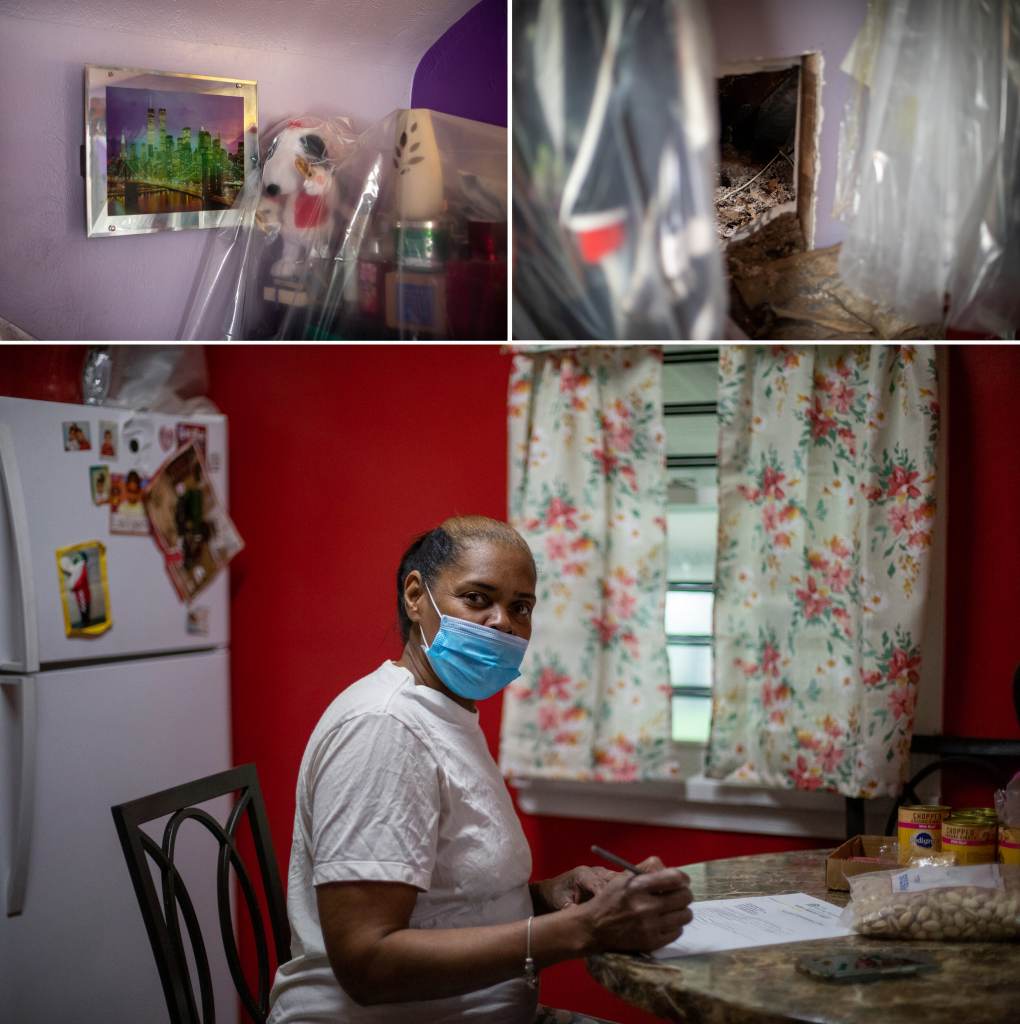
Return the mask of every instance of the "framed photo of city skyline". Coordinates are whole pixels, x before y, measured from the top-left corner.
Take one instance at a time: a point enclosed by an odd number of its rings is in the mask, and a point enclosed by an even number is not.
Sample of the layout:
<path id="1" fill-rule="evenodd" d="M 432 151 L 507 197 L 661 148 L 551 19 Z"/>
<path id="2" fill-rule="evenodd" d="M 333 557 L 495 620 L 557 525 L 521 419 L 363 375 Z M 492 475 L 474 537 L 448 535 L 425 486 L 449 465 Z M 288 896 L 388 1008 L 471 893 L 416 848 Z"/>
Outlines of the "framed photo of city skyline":
<path id="1" fill-rule="evenodd" d="M 255 81 L 147 70 L 85 65 L 85 139 L 86 225 L 89 238 L 174 230 L 228 226 L 238 222 L 241 213 L 233 208 L 248 172 L 258 170 L 257 98 Z"/>

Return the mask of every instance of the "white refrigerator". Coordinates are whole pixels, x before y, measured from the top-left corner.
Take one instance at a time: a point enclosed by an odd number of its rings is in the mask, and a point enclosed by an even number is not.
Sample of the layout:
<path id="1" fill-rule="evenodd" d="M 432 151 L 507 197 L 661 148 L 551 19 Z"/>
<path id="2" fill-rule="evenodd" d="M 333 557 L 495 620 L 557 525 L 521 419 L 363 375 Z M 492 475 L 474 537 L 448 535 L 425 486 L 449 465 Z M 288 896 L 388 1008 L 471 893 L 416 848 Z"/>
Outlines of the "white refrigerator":
<path id="1" fill-rule="evenodd" d="M 133 470 L 144 481 L 185 438 L 204 435 L 207 471 L 222 503 L 227 499 L 227 423 L 218 415 L 176 416 L 0 397 L 0 1020 L 16 1024 L 148 1024 L 168 1020 L 159 977 L 110 812 L 111 806 L 230 767 L 228 579 L 224 571 L 201 591 L 188 606 L 176 595 L 154 536 L 111 532 L 110 505 L 94 503 L 116 474 L 124 481 Z M 68 598 L 56 550 L 95 540 L 106 546 L 106 594 L 97 578 L 92 579 L 91 605 L 107 604 L 111 626 L 97 635 L 68 635 Z M 189 839 L 178 856 L 208 939 L 218 1007 L 234 1007 L 236 1000 L 218 941 L 213 842 Z M 86 610 L 77 625 L 90 621 Z"/>

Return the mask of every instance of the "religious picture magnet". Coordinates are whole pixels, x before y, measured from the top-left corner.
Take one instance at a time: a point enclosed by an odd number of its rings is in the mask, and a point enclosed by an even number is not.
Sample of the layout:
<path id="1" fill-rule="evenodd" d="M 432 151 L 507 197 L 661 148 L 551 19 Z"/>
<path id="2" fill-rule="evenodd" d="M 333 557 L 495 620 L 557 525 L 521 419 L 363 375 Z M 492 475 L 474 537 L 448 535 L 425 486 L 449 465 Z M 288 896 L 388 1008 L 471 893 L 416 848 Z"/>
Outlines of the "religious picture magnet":
<path id="1" fill-rule="evenodd" d="M 90 424 L 85 421 L 68 421 L 62 423 L 63 445 L 65 451 L 86 451 L 92 449 Z"/>
<path id="2" fill-rule="evenodd" d="M 108 587 L 105 545 L 97 539 L 58 549 L 55 553 L 61 592 L 61 599 L 66 635 L 70 637 L 95 636 L 102 634 L 112 626 Z"/>
<path id="3" fill-rule="evenodd" d="M 99 421 L 99 455 L 100 459 L 115 460 L 118 454 L 118 424 L 114 421 Z"/>
<path id="4" fill-rule="evenodd" d="M 148 535 L 150 529 L 142 495 L 148 480 L 135 470 L 131 470 L 125 474 L 111 474 L 109 503 L 110 507 L 110 520 L 109 527 L 111 534 L 130 535 Z"/>
<path id="5" fill-rule="evenodd" d="M 109 503 L 110 495 L 111 472 L 106 465 L 92 465 L 90 469 L 90 487 L 93 504 L 98 506 Z"/>
<path id="6" fill-rule="evenodd" d="M 168 573 L 180 599 L 188 601 L 205 588 L 244 546 L 208 476 L 199 448 L 192 442 L 174 453 L 153 476 L 144 493 L 144 501 L 154 535 L 164 555 Z"/>

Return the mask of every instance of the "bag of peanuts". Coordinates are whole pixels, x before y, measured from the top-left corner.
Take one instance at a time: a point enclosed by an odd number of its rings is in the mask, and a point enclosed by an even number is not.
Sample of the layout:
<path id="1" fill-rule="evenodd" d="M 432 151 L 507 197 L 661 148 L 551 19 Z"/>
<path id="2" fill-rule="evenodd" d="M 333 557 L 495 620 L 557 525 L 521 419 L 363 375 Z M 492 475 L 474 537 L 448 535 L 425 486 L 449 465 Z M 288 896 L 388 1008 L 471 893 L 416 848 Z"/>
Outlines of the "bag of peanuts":
<path id="1" fill-rule="evenodd" d="M 864 935 L 918 940 L 985 941 L 1007 940 L 1020 937 L 1020 867 L 991 864 L 964 866 L 937 864 L 921 865 L 915 864 L 892 871 L 867 873 L 848 878 L 852 898 L 842 915 L 842 922 Z"/>

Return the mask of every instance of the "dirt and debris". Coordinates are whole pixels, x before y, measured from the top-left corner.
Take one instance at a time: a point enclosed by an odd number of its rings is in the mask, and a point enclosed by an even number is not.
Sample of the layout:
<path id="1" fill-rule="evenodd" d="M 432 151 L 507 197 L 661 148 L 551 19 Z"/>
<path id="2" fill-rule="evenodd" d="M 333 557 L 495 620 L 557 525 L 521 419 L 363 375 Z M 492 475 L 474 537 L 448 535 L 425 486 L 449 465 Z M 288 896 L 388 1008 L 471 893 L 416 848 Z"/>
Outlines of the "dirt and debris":
<path id="1" fill-rule="evenodd" d="M 747 246 L 728 261 L 731 280 L 731 316 L 750 339 L 791 340 L 860 340 L 938 339 L 944 335 L 940 324 L 919 325 L 913 324 L 857 295 L 844 284 L 838 272 L 839 245 L 805 252 L 801 246 L 775 258 L 762 258 L 768 248 Z M 774 240 L 774 250 L 782 250 L 784 242 Z M 794 241 L 787 237 L 787 246 Z"/>
<path id="2" fill-rule="evenodd" d="M 724 242 L 772 208 L 795 200 L 794 147 L 799 81 L 799 68 L 778 71 L 726 76 L 718 80 L 720 135 L 720 158 L 714 199 L 718 237 Z"/>
<path id="3" fill-rule="evenodd" d="M 714 200 L 716 215 L 717 235 L 722 240 L 728 240 L 742 228 L 772 208 L 795 200 L 792 158 L 780 149 L 764 166 L 746 151 L 742 151 L 727 143 L 722 146 Z"/>

